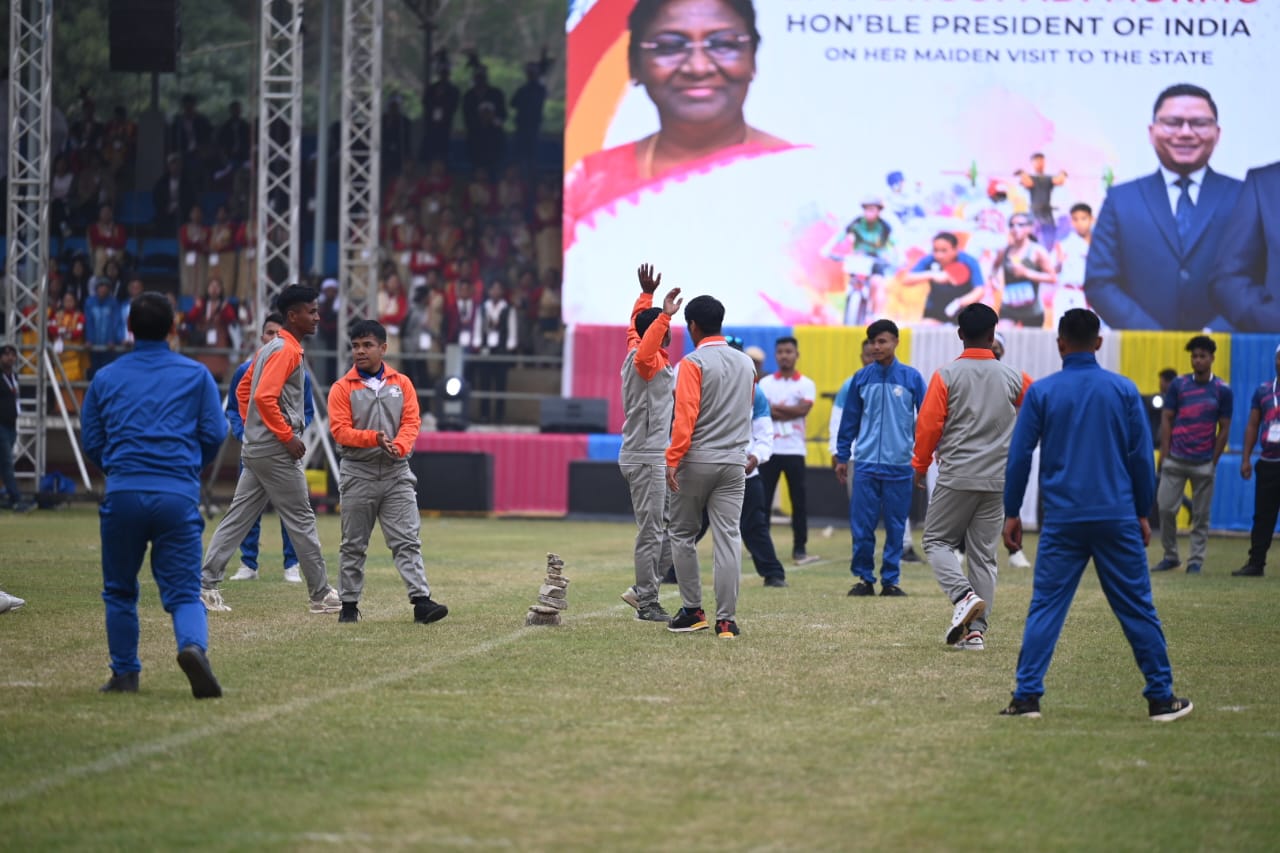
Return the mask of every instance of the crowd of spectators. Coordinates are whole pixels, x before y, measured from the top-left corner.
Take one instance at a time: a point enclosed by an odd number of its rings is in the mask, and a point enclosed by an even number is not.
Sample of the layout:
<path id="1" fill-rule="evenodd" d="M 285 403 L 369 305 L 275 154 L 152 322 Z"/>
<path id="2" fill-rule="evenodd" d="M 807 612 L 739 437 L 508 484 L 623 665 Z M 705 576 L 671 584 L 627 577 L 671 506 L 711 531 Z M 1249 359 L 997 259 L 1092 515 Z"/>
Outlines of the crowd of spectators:
<path id="1" fill-rule="evenodd" d="M 563 334 L 560 306 L 561 217 L 560 178 L 556 169 L 538 170 L 538 150 L 546 93 L 542 80 L 552 61 L 546 54 L 526 65 L 526 81 L 509 97 L 489 81 L 488 71 L 474 52 L 465 54 L 472 85 L 463 93 L 453 84 L 447 53 L 436 55 L 436 78 L 423 94 L 423 121 L 416 127 L 402 111 L 399 97 L 389 98 L 382 120 L 382 253 L 376 314 L 389 331 L 389 355 L 424 388 L 440 373 L 445 346 L 457 343 L 470 358 L 469 374 L 477 391 L 505 390 L 507 372 L 524 357 L 559 356 Z M 256 132 L 237 101 L 219 125 L 201 112 L 195 96 L 187 95 L 166 129 L 164 170 L 147 189 L 136 175 L 138 125 L 118 106 L 107 123 L 98 120 L 94 102 L 84 93 L 73 121 L 55 141 L 50 217 L 53 252 L 47 317 L 50 341 L 69 381 L 84 381 L 129 343 L 126 323 L 130 299 L 144 288 L 169 291 L 181 318 L 172 343 L 206 364 L 221 382 L 256 338 L 251 310 L 256 282 L 253 163 Z M 320 351 L 337 348 L 337 280 L 317 277 L 322 282 Z M 126 196 L 149 199 L 146 216 L 117 217 Z M 303 194 L 316 191 L 314 157 L 304 176 Z M 503 418 L 501 402 L 492 409 L 484 393 L 481 416 Z M 149 251 L 159 246 L 161 267 L 148 269 Z M 459 110 L 462 144 L 452 145 Z M 332 181 L 329 207 L 336 210 L 336 182 Z M 327 167 L 336 173 L 336 144 Z M 510 145 L 505 125 L 514 116 Z"/>

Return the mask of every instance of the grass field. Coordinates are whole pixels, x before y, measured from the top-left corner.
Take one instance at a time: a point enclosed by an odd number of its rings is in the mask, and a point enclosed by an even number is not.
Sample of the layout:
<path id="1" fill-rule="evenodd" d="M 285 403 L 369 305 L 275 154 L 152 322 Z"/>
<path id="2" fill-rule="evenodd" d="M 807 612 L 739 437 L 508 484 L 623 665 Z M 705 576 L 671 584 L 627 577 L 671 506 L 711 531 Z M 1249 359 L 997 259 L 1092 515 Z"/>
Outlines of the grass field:
<path id="1" fill-rule="evenodd" d="M 618 597 L 629 581 L 631 531 L 625 524 L 424 519 L 429 579 L 452 615 L 432 627 L 416 625 L 388 555 L 376 537 L 359 625 L 306 614 L 304 589 L 281 582 L 274 519 L 264 527 L 264 578 L 223 588 L 233 612 L 210 614 L 211 659 L 227 693 L 218 701 L 194 702 L 175 662 L 171 629 L 149 578 L 142 588 L 142 693 L 102 696 L 95 691 L 108 675 L 94 511 L 0 515 L 0 587 L 29 600 L 25 609 L 0 616 L 0 849 L 257 849 L 1122 850 L 1274 850 L 1280 842 L 1280 627 L 1280 586 L 1272 579 L 1231 579 L 1246 542 L 1213 539 L 1204 576 L 1156 575 L 1156 597 L 1170 645 L 1178 691 L 1197 703 L 1193 715 L 1169 726 L 1147 722 L 1141 676 L 1091 573 L 1086 575 L 1049 676 L 1042 721 L 996 717 L 1009 695 L 1030 588 L 1030 571 L 1005 570 L 985 653 L 951 652 L 941 642 L 951 609 L 925 566 L 906 567 L 907 599 L 848 599 L 847 530 L 810 544 L 830 560 L 792 573 L 790 589 L 768 590 L 744 577 L 737 641 L 671 633 L 635 619 Z M 523 611 L 534 602 L 549 549 L 565 556 L 571 609 L 562 628 L 523 628 Z M 336 564 L 338 520 L 325 517 L 320 536 Z"/>

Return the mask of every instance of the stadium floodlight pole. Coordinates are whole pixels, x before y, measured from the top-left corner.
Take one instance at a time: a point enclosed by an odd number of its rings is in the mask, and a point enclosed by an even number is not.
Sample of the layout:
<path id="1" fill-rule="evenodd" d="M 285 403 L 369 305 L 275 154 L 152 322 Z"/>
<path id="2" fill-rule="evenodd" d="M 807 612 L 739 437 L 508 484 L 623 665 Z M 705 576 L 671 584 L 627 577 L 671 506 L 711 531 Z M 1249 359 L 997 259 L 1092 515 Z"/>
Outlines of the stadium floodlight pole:
<path id="1" fill-rule="evenodd" d="M 328 210 L 329 117 L 330 113 L 331 59 L 332 50 L 331 41 L 332 0 L 322 0 L 321 10 L 320 65 L 317 105 L 317 147 L 315 181 L 316 188 L 313 233 L 313 250 L 311 264 L 311 272 L 318 277 L 324 274 L 325 253 Z"/>
<path id="2" fill-rule="evenodd" d="M 263 0 L 261 22 L 256 214 L 257 282 L 256 323 L 266 316 L 272 301 L 286 285 L 299 281 L 300 270 L 301 161 L 303 43 L 302 26 L 303 0 Z"/>
<path id="3" fill-rule="evenodd" d="M 379 236 L 383 0 L 343 0 L 342 97 L 342 124 L 340 158 L 339 243 L 339 314 L 337 347 L 340 363 L 349 346 L 347 331 L 351 319 L 375 317 L 376 312 Z"/>
<path id="4" fill-rule="evenodd" d="M 46 419 L 48 380 L 42 357 L 47 347 L 48 215 L 49 209 L 51 92 L 52 74 L 52 0 L 11 0 L 10 6 L 7 114 L 9 137 L 6 219 L 8 244 L 4 287 L 7 341 L 18 348 L 17 372 L 23 385 L 34 385 L 33 409 L 19 418 L 14 460 L 20 476 L 25 476 L 23 462 L 33 468 L 36 487 L 46 471 Z"/>

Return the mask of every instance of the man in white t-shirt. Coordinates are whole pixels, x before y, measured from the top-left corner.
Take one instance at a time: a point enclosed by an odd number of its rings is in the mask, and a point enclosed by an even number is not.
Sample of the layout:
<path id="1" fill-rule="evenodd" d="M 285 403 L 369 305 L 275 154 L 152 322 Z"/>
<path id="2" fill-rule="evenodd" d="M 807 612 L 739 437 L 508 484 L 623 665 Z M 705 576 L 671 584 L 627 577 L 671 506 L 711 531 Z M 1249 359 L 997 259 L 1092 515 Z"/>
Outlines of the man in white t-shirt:
<path id="1" fill-rule="evenodd" d="M 761 378 L 758 383 L 768 400 L 774 425 L 773 457 L 759 468 L 765 492 L 765 507 L 772 507 L 779 477 L 785 474 L 792 509 L 791 522 L 793 537 L 793 562 L 797 565 L 811 564 L 821 558 L 807 554 L 807 501 L 805 484 L 806 454 L 806 418 L 816 397 L 816 387 L 813 381 L 797 371 L 798 345 L 795 337 L 785 336 L 777 339 L 775 347 L 776 372 Z"/>

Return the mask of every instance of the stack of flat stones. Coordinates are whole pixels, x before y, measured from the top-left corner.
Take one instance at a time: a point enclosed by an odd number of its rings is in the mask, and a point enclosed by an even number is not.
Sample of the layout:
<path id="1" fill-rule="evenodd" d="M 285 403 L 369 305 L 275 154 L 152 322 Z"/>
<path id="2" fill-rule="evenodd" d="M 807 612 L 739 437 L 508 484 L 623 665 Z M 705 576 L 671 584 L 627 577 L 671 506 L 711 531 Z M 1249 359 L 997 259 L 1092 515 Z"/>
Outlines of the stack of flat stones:
<path id="1" fill-rule="evenodd" d="M 569 581 L 563 574 L 564 561 L 556 554 L 548 553 L 546 576 L 539 590 L 538 603 L 529 607 L 525 621 L 525 625 L 562 625 L 562 611 L 567 610 L 567 588 Z"/>

